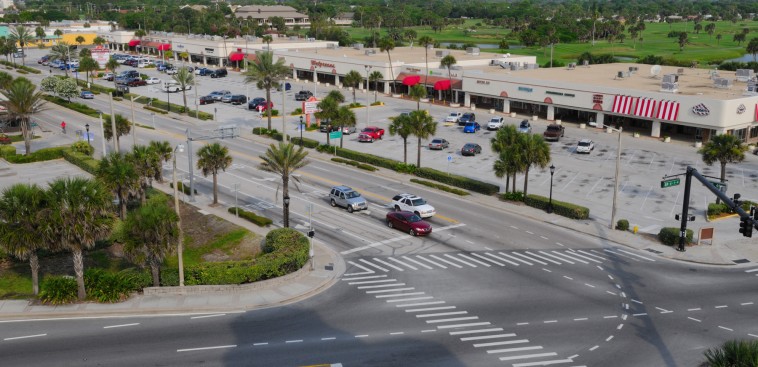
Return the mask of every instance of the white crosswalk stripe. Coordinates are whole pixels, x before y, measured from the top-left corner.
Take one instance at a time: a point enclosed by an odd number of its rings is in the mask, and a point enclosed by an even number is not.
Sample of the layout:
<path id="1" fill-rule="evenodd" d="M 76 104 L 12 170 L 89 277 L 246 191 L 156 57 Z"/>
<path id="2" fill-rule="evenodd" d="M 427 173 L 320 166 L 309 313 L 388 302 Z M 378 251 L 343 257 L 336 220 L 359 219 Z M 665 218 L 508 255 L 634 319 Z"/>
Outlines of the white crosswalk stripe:
<path id="1" fill-rule="evenodd" d="M 476 268 L 477 266 L 473 264 L 467 262 L 463 260 L 459 259 L 455 257 L 450 254 L 445 254 L 443 255 L 453 260 L 455 260 L 471 267 L 472 267 Z"/>
<path id="2" fill-rule="evenodd" d="M 443 269 L 447 269 L 447 267 L 443 265 L 427 259 L 419 255 L 416 256 L 416 257 L 421 260 L 423 260 L 430 263 Z"/>
<path id="3" fill-rule="evenodd" d="M 544 251 L 539 251 L 540 254 L 547 256 L 554 259 L 561 260 L 569 264 L 575 264 L 572 261 L 563 259 L 563 260 L 559 257 L 556 256 L 556 255 L 548 253 Z"/>
<path id="4" fill-rule="evenodd" d="M 465 254 L 460 254 L 459 256 L 464 258 L 468 260 L 479 264 L 486 267 L 490 267 L 491 265 L 475 259 Z"/>
<path id="5" fill-rule="evenodd" d="M 755 268 L 751 269 L 745 270 L 746 273 L 749 273 L 758 271 L 758 268 Z"/>
<path id="6" fill-rule="evenodd" d="M 403 256 L 403 259 L 416 264 L 429 270 L 432 270 L 433 268 L 409 257 L 407 256 Z"/>
<path id="7" fill-rule="evenodd" d="M 518 252 L 513 252 L 513 255 L 515 255 L 526 259 L 532 262 L 534 262 L 543 265 L 548 265 L 547 263 L 540 260 L 535 259 Z"/>
<path id="8" fill-rule="evenodd" d="M 528 251 L 525 252 L 525 253 L 531 256 L 539 258 L 539 259 L 547 261 L 553 263 L 557 265 L 560 265 L 560 263 L 556 261 L 552 260 L 536 254 L 532 252 Z"/>
<path id="9" fill-rule="evenodd" d="M 459 265 L 451 262 L 435 255 L 431 255 L 429 256 L 439 261 L 446 263 L 450 265 L 458 268 L 462 268 L 463 267 Z"/>
<path id="10" fill-rule="evenodd" d="M 551 253 L 555 256 L 559 258 L 564 257 L 562 258 L 567 258 L 573 260 L 573 261 L 585 264 L 590 264 L 587 261 L 573 257 L 571 253 L 565 252 L 562 253 L 558 251 L 551 251 Z"/>
<path id="11" fill-rule="evenodd" d="M 378 269 L 385 272 L 386 272 L 390 271 L 386 269 L 372 263 L 365 259 L 359 259 L 359 261 L 370 266 Z"/>
<path id="12" fill-rule="evenodd" d="M 409 268 L 413 270 L 417 270 L 419 269 L 411 265 L 409 265 L 399 260 L 392 257 L 387 258 L 391 261 L 398 263 Z"/>
<path id="13" fill-rule="evenodd" d="M 527 261 L 502 252 L 498 252 L 498 254 L 512 259 L 519 262 L 532 266 L 533 265 L 532 263 Z"/>
<path id="14" fill-rule="evenodd" d="M 392 268 L 399 271 L 404 271 L 404 269 L 391 264 L 382 260 L 377 258 L 373 258 L 373 260 L 380 263 L 384 265 Z"/>
<path id="15" fill-rule="evenodd" d="M 492 257 L 499 260 L 510 264 L 515 266 L 519 266 L 519 264 L 515 262 L 500 257 L 491 253 L 485 253 L 485 255 Z"/>
<path id="16" fill-rule="evenodd" d="M 504 264 L 485 257 L 481 255 L 475 253 L 471 253 L 471 255 L 486 261 L 493 263 L 496 265 L 501 266 L 505 266 Z"/>

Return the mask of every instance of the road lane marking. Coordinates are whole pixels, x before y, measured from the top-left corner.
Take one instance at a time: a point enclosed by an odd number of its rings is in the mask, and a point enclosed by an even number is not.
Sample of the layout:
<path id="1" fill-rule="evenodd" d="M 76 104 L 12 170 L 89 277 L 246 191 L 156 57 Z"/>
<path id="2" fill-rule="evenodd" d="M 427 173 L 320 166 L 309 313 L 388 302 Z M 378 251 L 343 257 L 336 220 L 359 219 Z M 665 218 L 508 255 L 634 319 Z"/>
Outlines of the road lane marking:
<path id="1" fill-rule="evenodd" d="M 445 257 L 458 261 L 462 263 L 471 267 L 476 268 L 477 266 L 473 264 L 467 262 L 463 260 L 457 258 L 449 254 L 444 254 Z M 461 256 L 463 256 L 462 254 Z M 488 264 L 487 266 L 489 266 Z"/>
<path id="2" fill-rule="evenodd" d="M 727 328 L 722 326 L 718 326 L 719 328 L 729 331 L 733 331 L 733 329 Z"/>
<path id="3" fill-rule="evenodd" d="M 369 336 L 370 335 L 363 334 L 361 335 L 356 335 L 355 338 L 365 338 Z"/>
<path id="4" fill-rule="evenodd" d="M 604 340 L 607 342 L 613 339 L 614 337 L 615 336 L 611 335 L 609 337 Z"/>
<path id="5" fill-rule="evenodd" d="M 414 290 L 416 288 L 412 287 L 408 287 L 410 288 L 402 288 L 390 289 L 382 290 L 366 291 L 367 294 L 383 293 L 390 292 L 394 292 L 410 290 Z"/>
<path id="6" fill-rule="evenodd" d="M 662 314 L 671 313 L 674 311 L 664 309 L 659 307 L 654 307 L 662 312 L 659 312 Z"/>
<path id="7" fill-rule="evenodd" d="M 643 256 L 637 254 L 632 252 L 621 249 L 615 249 L 618 251 L 634 256 L 653 262 L 657 261 L 656 260 Z"/>
<path id="8" fill-rule="evenodd" d="M 467 317 L 450 318 L 446 319 L 428 320 L 426 320 L 426 323 L 430 324 L 437 323 L 443 323 L 454 322 L 472 320 L 476 320 L 480 318 L 477 316 L 469 316 Z"/>
<path id="9" fill-rule="evenodd" d="M 401 268 L 391 264 L 387 262 L 377 258 L 372 258 L 372 260 L 373 260 L 387 266 L 399 271 L 403 271 L 405 270 Z"/>
<path id="10" fill-rule="evenodd" d="M 589 319 L 585 317 L 583 318 L 578 318 L 572 319 L 575 321 L 585 321 Z"/>
<path id="11" fill-rule="evenodd" d="M 533 265 L 532 263 L 525 260 L 523 260 L 502 252 L 498 252 L 498 254 L 505 256 L 514 260 L 531 266 Z M 547 264 L 542 264 L 545 265 Z M 516 254 L 515 252 L 514 254 Z"/>
<path id="12" fill-rule="evenodd" d="M 489 259 L 484 256 L 474 253 L 470 254 L 485 261 L 488 261 L 502 267 L 502 266 L 506 266 L 502 263 L 498 262 L 491 259 Z"/>
<path id="13" fill-rule="evenodd" d="M 388 272 L 390 270 L 381 267 L 370 262 L 364 259 L 359 259 L 360 262 L 364 262 L 363 263 L 378 269 L 384 271 L 384 272 Z"/>
<path id="14" fill-rule="evenodd" d="M 549 352 L 551 353 L 542 353 L 536 354 L 524 355 L 505 357 L 498 358 L 502 361 L 510 360 L 523 359 L 537 358 L 557 355 L 557 353 L 553 352 Z"/>
<path id="15" fill-rule="evenodd" d="M 563 277 L 569 280 L 574 280 L 574 279 L 568 276 L 564 275 Z"/>
<path id="16" fill-rule="evenodd" d="M 490 267 L 491 265 L 481 261 L 477 260 L 472 257 L 471 257 L 466 254 L 460 254 L 460 256 L 470 261 L 472 261 L 480 264 L 483 266 Z M 472 254 L 472 255 L 481 257 L 480 255 Z"/>
<path id="17" fill-rule="evenodd" d="M 439 261 L 441 261 L 455 267 L 459 268 L 459 269 L 463 267 L 459 265 L 451 262 L 435 255 L 428 255 L 431 257 Z"/>
<path id="18" fill-rule="evenodd" d="M 450 309 L 454 309 L 457 307 L 455 306 L 442 306 L 438 307 L 434 307 L 417 309 L 408 309 L 404 311 L 406 312 L 424 312 L 442 310 Z"/>
<path id="19" fill-rule="evenodd" d="M 267 345 L 270 343 L 266 342 L 261 342 L 263 343 L 254 343 L 253 346 L 260 346 Z"/>
<path id="20" fill-rule="evenodd" d="M 391 332 L 390 335 L 402 335 L 405 333 L 403 332 Z"/>
<path id="21" fill-rule="evenodd" d="M 236 345 L 222 345 L 224 346 L 220 346 L 204 347 L 196 348 L 178 349 L 177 352 L 183 352 L 198 351 L 205 350 L 222 349 L 235 348 L 238 346 Z"/>
<path id="22" fill-rule="evenodd" d="M 426 261 L 430 263 L 443 269 L 447 269 L 447 267 L 441 264 L 435 262 L 431 260 L 426 259 L 419 255 L 416 255 L 416 256 L 418 259 Z"/>
<path id="23" fill-rule="evenodd" d="M 302 340 L 288 340 L 290 341 L 285 341 L 286 345 L 288 343 L 299 343 L 304 341 Z"/>
<path id="24" fill-rule="evenodd" d="M 334 340 L 337 338 L 335 337 L 324 337 L 326 338 L 321 338 L 322 341 L 330 340 Z"/>
<path id="25" fill-rule="evenodd" d="M 394 294 L 386 295 L 378 295 L 374 297 L 376 298 L 381 298 L 398 297 L 405 296 L 422 295 L 426 293 L 424 292 L 413 292 L 409 293 Z"/>
<path id="26" fill-rule="evenodd" d="M 496 255 L 489 253 L 485 253 L 485 255 L 489 256 L 504 262 L 511 264 L 515 266 L 519 266 L 519 264 L 509 260 L 499 257 Z"/>
<path id="27" fill-rule="evenodd" d="M 428 270 L 432 270 L 433 268 L 420 262 L 413 259 L 407 256 L 403 256 L 403 259 L 414 263 L 420 266 L 427 268 Z"/>
<path id="28" fill-rule="evenodd" d="M 394 284 L 375 285 L 371 286 L 362 286 L 356 287 L 359 289 L 369 289 L 378 288 L 397 287 L 404 286 L 407 284 L 403 283 L 398 283 Z"/>
<path id="29" fill-rule="evenodd" d="M 447 312 L 428 314 L 424 314 L 416 315 L 417 318 L 435 317 L 444 316 L 458 315 L 462 314 L 466 314 L 469 312 L 465 311 L 455 311 L 453 312 Z"/>
<path id="30" fill-rule="evenodd" d="M 363 270 L 367 273 L 374 273 L 374 271 L 361 265 L 356 263 L 352 261 L 348 261 L 348 263 Z"/>
<path id="31" fill-rule="evenodd" d="M 464 337 L 459 339 L 462 341 L 467 341 L 480 340 L 491 339 L 504 338 L 513 337 L 517 335 L 514 333 L 509 333 L 508 334 L 486 335 L 482 336 Z"/>
<path id="32" fill-rule="evenodd" d="M 539 253 L 552 258 L 565 262 L 569 264 L 574 264 L 574 262 L 556 256 L 551 254 L 544 251 L 539 251 Z"/>
<path id="33" fill-rule="evenodd" d="M 741 305 L 752 305 L 755 303 L 751 302 L 746 302 L 744 303 L 739 304 Z"/>
<path id="34" fill-rule="evenodd" d="M 560 256 L 565 257 L 584 264 L 589 264 L 587 261 L 579 259 L 579 257 L 584 258 L 586 258 L 580 255 L 573 252 L 570 254 L 568 254 L 564 252 L 562 253 L 558 251 L 550 251 L 553 253 L 557 256 Z M 586 259 L 595 262 L 600 263 L 600 261 L 590 259 Z"/>
<path id="35" fill-rule="evenodd" d="M 423 306 L 437 304 L 443 304 L 446 302 L 444 301 L 430 301 L 432 302 L 427 302 L 408 304 L 404 304 L 396 305 L 396 307 L 410 307 Z"/>
<path id="36" fill-rule="evenodd" d="M 450 325 L 440 325 L 436 327 L 439 329 L 446 329 L 461 328 L 477 326 L 482 326 L 491 325 L 491 323 L 489 322 L 479 322 L 477 323 L 456 324 Z"/>
<path id="37" fill-rule="evenodd" d="M 529 251 L 525 251 L 525 253 L 543 260 L 553 263 L 557 265 L 561 265 L 561 263 L 550 259 L 544 258 L 546 257 L 541 256 Z"/>
<path id="38" fill-rule="evenodd" d="M 690 317 L 686 317 L 689 319 L 697 322 L 701 322 L 701 320 Z"/>
<path id="39" fill-rule="evenodd" d="M 555 320 L 547 320 L 542 323 L 547 324 L 552 323 L 556 323 L 559 321 Z"/>
<path id="40" fill-rule="evenodd" d="M 371 280 L 352 282 L 347 283 L 350 285 L 370 284 L 379 283 L 395 282 L 398 280 L 394 279 L 383 279 L 379 280 Z"/>
<path id="41" fill-rule="evenodd" d="M 497 332 L 505 330 L 502 328 L 489 328 L 487 329 L 470 330 L 460 331 L 452 331 L 448 333 L 451 335 L 463 335 L 480 333 L 493 332 Z"/>
<path id="42" fill-rule="evenodd" d="M 342 281 L 348 281 L 361 280 L 370 279 L 385 278 L 388 276 L 385 274 L 380 274 L 382 275 L 377 275 L 365 276 L 350 278 L 344 278 L 344 274 L 343 277 Z"/>
<path id="43" fill-rule="evenodd" d="M 713 308 L 717 309 L 729 307 L 725 305 L 719 305 L 721 306 L 716 306 Z"/>
<path id="44" fill-rule="evenodd" d="M 531 350 L 535 350 L 542 349 L 542 346 L 530 346 L 528 347 L 522 347 L 501 349 L 497 350 L 487 351 L 489 354 L 498 353 L 503 353 L 519 351 Z M 474 344 L 474 347 L 483 347 L 492 346 L 503 345 L 529 342 L 525 338 L 524 340 L 520 340 L 509 342 L 498 342 L 488 343 Z"/>
<path id="45" fill-rule="evenodd" d="M 413 270 L 417 270 L 419 269 L 411 265 L 409 265 L 399 260 L 392 257 L 388 257 L 388 259 L 397 263 L 402 264 L 402 265 L 407 267 Z"/>
<path id="46" fill-rule="evenodd" d="M 6 341 L 22 339 L 30 338 L 47 336 L 46 332 L 45 334 L 39 334 L 23 336 L 15 337 L 4 338 L 3 340 Z"/>
<path id="47" fill-rule="evenodd" d="M 415 301 L 428 299 L 432 299 L 435 297 L 431 296 L 425 296 L 423 297 L 417 297 L 402 299 L 400 299 L 386 300 L 387 303 L 402 302 L 411 301 Z"/>
<path id="48" fill-rule="evenodd" d="M 132 323 L 128 324 L 124 324 L 116 325 L 106 326 L 102 327 L 105 329 L 114 328 L 126 327 L 139 325 L 141 323 Z M 206 317 L 208 317 L 221 316 L 225 314 L 221 314 L 217 315 L 212 315 L 204 316 L 192 317 L 191 319 Z"/>
<path id="49" fill-rule="evenodd" d="M 590 253 L 586 251 L 582 250 L 578 250 L 577 252 L 578 252 L 591 257 L 597 258 L 603 261 L 608 260 L 605 257 Z"/>

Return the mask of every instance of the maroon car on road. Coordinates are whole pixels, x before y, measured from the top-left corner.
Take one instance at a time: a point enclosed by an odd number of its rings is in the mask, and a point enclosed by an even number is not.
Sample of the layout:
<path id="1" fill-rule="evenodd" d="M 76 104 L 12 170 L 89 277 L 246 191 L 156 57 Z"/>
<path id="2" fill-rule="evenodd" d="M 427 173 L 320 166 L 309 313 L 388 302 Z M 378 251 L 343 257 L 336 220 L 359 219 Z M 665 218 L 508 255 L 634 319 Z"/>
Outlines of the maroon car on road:
<path id="1" fill-rule="evenodd" d="M 412 212 L 406 211 L 398 211 L 396 212 L 388 212 L 386 216 L 386 220 L 388 228 L 395 228 L 404 232 L 408 233 L 413 236 L 421 236 L 430 234 L 432 231 L 432 226 L 420 218 L 419 216 Z"/>

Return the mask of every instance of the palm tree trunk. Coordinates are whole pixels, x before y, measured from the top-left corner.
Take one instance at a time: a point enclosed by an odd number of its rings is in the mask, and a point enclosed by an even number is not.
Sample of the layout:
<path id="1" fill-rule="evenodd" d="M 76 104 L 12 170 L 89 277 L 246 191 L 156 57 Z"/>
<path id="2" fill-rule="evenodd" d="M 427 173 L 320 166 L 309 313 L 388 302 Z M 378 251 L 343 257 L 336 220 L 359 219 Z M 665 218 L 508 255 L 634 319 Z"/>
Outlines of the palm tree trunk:
<path id="1" fill-rule="evenodd" d="M 524 184 L 524 194 L 523 192 L 524 198 L 526 198 L 527 194 L 527 187 L 528 181 L 529 167 L 526 167 L 525 171 Z"/>
<path id="2" fill-rule="evenodd" d="M 83 301 L 86 297 L 86 293 L 84 281 L 83 277 L 84 269 L 83 258 L 83 254 L 81 249 L 76 249 L 72 251 L 73 258 L 74 268 L 78 290 L 78 299 Z"/>
<path id="3" fill-rule="evenodd" d="M 217 180 L 217 175 L 215 172 L 213 175 L 213 204 L 217 204 L 218 203 L 218 199 Z"/>
<path id="4" fill-rule="evenodd" d="M 506 174 L 506 179 L 505 192 L 507 193 L 509 192 L 510 178 L 510 174 Z"/>
<path id="5" fill-rule="evenodd" d="M 425 62 L 426 66 L 424 83 L 425 89 L 428 85 L 428 76 L 429 72 L 428 61 L 428 47 L 424 46 L 425 50 Z"/>
<path id="6" fill-rule="evenodd" d="M 24 139 L 25 153 L 25 155 L 29 155 L 31 150 L 31 138 L 30 134 L 31 130 L 29 127 L 29 118 L 25 118 L 21 120 L 22 135 Z"/>
<path id="7" fill-rule="evenodd" d="M 353 95 L 354 103 L 358 102 L 357 101 L 356 98 L 356 89 L 355 91 L 356 86 L 354 84 L 353 89 Z"/>
<path id="8" fill-rule="evenodd" d="M 153 282 L 153 286 L 156 287 L 160 287 L 160 264 L 155 261 L 151 261 L 150 264 L 151 271 Z"/>
<path id="9" fill-rule="evenodd" d="M 288 198 L 289 191 L 288 186 L 289 176 L 286 172 L 282 177 L 283 194 L 283 198 Z M 283 206 L 283 224 L 284 228 L 289 228 L 289 205 L 285 203 Z"/>
<path id="10" fill-rule="evenodd" d="M 271 131 L 272 122 L 271 115 L 271 111 L 273 108 L 271 105 L 270 89 L 271 90 L 270 86 L 266 89 L 266 103 L 270 105 L 268 106 L 267 107 L 267 114 L 268 124 L 267 129 Z M 286 132 L 282 132 L 283 135 Z"/>
<path id="11" fill-rule="evenodd" d="M 407 164 L 407 138 L 403 138 L 404 145 L 403 143 L 404 149 L 404 163 Z"/>
<path id="12" fill-rule="evenodd" d="M 146 198 L 147 184 L 143 182 L 140 187 L 140 201 L 143 206 L 146 204 Z"/>
<path id="13" fill-rule="evenodd" d="M 125 196 L 120 190 L 117 194 L 119 202 L 119 206 L 120 210 L 119 215 L 121 220 L 125 220 L 126 216 L 126 207 Z"/>
<path id="14" fill-rule="evenodd" d="M 512 188 L 512 192 L 516 193 L 516 173 L 513 173 Z"/>
<path id="15" fill-rule="evenodd" d="M 417 167 L 420 168 L 421 168 L 420 161 L 421 143 L 421 137 L 418 137 L 417 154 Z"/>
<path id="16" fill-rule="evenodd" d="M 186 95 L 186 86 L 183 85 L 183 91 L 182 89 L 183 94 L 184 112 L 186 113 L 188 110 Z"/>
<path id="17" fill-rule="evenodd" d="M 343 148 L 343 144 L 344 130 L 343 132 L 344 125 L 340 125 L 340 129 L 339 131 L 341 132 L 340 139 L 340 148 Z"/>
<path id="18" fill-rule="evenodd" d="M 394 76 L 394 71 L 392 67 L 390 52 L 388 50 L 388 56 L 391 75 L 391 84 L 392 94 L 394 94 L 396 93 L 395 89 Z"/>
<path id="19" fill-rule="evenodd" d="M 39 293 L 39 283 L 38 279 L 39 265 L 39 261 L 38 256 L 36 252 L 32 252 L 29 257 L 29 261 L 31 272 L 32 278 L 33 294 L 36 295 Z"/>

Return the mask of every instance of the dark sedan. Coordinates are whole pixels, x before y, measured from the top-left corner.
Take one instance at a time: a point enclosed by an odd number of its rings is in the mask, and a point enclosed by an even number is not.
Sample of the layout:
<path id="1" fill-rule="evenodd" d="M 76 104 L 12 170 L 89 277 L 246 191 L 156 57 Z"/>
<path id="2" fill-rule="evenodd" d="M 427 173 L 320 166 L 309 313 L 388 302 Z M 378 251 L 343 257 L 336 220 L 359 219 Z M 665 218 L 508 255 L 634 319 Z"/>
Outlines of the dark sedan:
<path id="1" fill-rule="evenodd" d="M 147 84 L 146 81 L 140 78 L 132 78 L 134 79 L 130 79 L 125 83 L 130 87 L 143 86 Z"/>
<path id="2" fill-rule="evenodd" d="M 464 156 L 475 156 L 476 154 L 480 154 L 482 149 L 480 145 L 473 143 L 466 143 L 461 150 L 461 155 Z"/>
<path id="3" fill-rule="evenodd" d="M 430 234 L 432 231 L 432 226 L 420 218 L 419 216 L 412 212 L 406 211 L 399 211 L 397 212 L 388 212 L 386 216 L 386 220 L 388 228 L 395 228 L 401 231 L 408 233 L 413 236 L 421 236 Z"/>
<path id="4" fill-rule="evenodd" d="M 202 105 L 211 104 L 215 102 L 215 100 L 210 96 L 201 96 L 199 99 L 199 104 Z"/>

